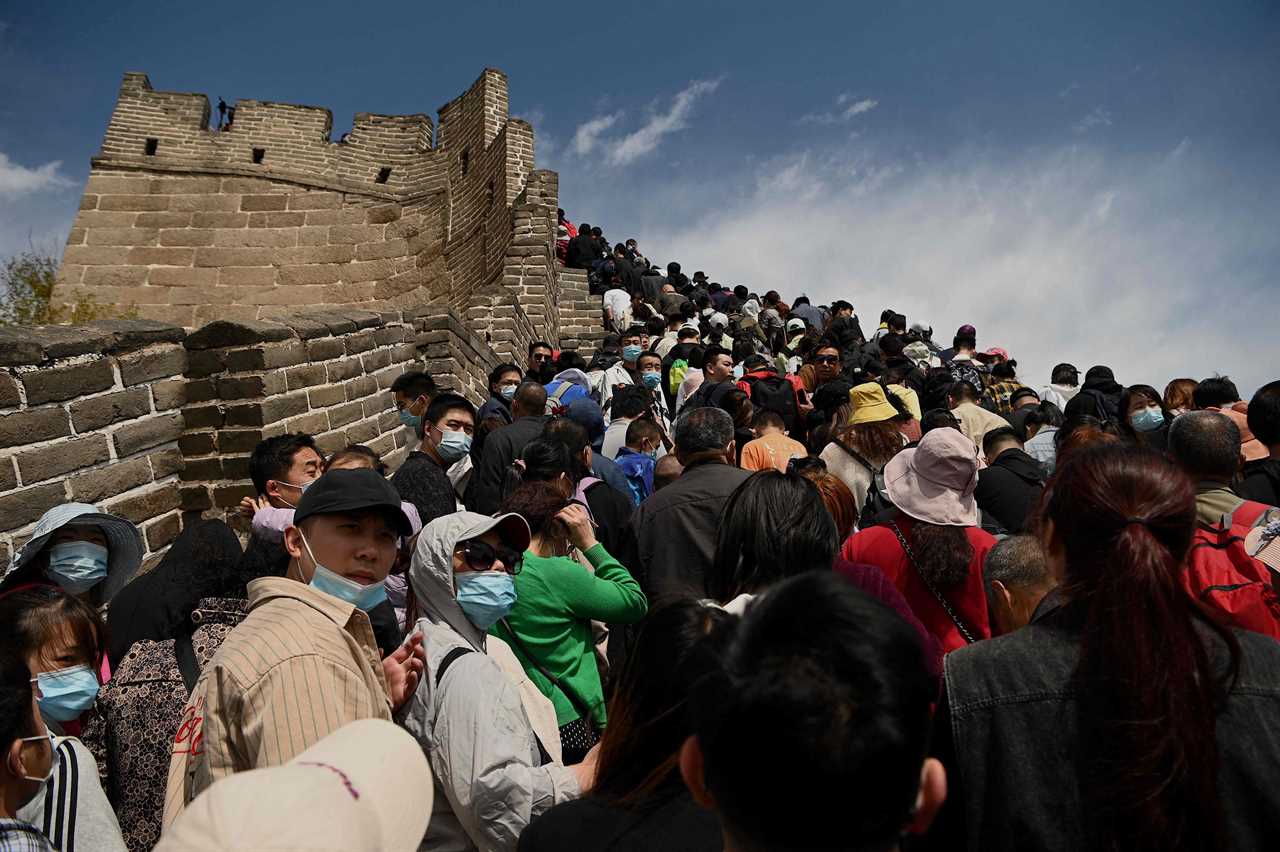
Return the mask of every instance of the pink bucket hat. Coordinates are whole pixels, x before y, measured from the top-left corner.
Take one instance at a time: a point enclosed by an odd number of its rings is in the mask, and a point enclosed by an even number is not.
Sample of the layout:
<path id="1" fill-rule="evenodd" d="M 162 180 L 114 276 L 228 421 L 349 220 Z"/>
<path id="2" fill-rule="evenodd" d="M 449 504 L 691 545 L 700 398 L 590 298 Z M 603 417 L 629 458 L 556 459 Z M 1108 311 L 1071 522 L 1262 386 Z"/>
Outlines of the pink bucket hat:
<path id="1" fill-rule="evenodd" d="M 977 526 L 978 514 L 974 492 L 977 484 L 979 464 L 974 443 L 958 430 L 944 427 L 931 430 L 921 440 L 917 448 L 903 450 L 886 465 L 884 473 L 888 495 L 896 507 L 911 517 L 924 522 L 947 526 Z"/>

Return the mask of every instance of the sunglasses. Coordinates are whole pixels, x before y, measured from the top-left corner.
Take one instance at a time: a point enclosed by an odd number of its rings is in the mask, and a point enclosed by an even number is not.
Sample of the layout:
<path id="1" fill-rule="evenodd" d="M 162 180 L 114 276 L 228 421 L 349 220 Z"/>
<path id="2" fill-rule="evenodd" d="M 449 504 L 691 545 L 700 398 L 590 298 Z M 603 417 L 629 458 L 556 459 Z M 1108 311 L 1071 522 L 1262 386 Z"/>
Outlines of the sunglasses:
<path id="1" fill-rule="evenodd" d="M 482 540 L 472 540 L 465 543 L 462 549 L 465 560 L 474 571 L 483 572 L 492 570 L 493 566 L 497 560 L 501 560 L 507 574 L 518 575 L 522 569 L 522 554 L 516 550 L 503 546 L 496 547 Z"/>
<path id="2" fill-rule="evenodd" d="M 821 364 L 830 364 L 839 363 L 840 359 L 838 356 L 831 356 L 819 356 L 814 358 L 814 362 Z"/>

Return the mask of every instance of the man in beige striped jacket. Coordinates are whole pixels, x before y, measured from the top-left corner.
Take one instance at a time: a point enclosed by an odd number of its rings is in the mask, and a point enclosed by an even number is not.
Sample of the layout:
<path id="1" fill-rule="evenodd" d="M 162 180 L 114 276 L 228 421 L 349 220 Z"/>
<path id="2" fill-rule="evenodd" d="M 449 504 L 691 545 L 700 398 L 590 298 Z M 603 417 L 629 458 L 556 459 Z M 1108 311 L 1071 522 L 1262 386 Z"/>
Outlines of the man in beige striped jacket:
<path id="1" fill-rule="evenodd" d="M 215 781 L 234 773 L 284 763 L 347 723 L 364 718 L 386 719 L 412 696 L 423 667 L 421 636 L 414 637 L 385 660 L 381 660 L 366 611 L 386 599 L 382 584 L 393 563 L 400 538 L 412 530 L 395 491 L 376 471 L 332 470 L 309 485 L 298 504 L 293 525 L 285 529 L 284 544 L 292 558 L 286 576 L 259 578 L 248 584 L 250 614 L 229 634 L 196 683 L 174 740 L 164 818 L 167 827 L 194 797 Z"/>

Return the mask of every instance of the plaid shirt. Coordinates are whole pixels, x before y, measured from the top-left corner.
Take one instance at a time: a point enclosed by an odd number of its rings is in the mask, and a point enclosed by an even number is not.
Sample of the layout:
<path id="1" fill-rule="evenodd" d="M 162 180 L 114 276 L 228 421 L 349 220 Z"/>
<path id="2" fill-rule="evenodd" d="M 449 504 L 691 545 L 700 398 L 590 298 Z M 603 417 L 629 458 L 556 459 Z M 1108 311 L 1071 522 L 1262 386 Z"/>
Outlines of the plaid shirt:
<path id="1" fill-rule="evenodd" d="M 12 819 L 0 819 L 0 852 L 53 852 L 53 848 L 46 837 L 36 828 L 28 823 Z"/>

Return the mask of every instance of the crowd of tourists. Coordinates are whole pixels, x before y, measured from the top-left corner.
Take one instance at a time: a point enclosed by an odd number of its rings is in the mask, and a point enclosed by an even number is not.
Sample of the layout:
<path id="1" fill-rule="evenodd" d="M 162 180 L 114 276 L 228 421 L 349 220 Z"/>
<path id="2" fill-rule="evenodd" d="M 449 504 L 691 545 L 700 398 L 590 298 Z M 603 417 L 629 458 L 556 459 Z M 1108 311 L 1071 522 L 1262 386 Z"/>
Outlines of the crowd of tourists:
<path id="1" fill-rule="evenodd" d="M 74 502 L 47 511 L 0 579 L 0 850 L 294 849 L 375 850 L 1257 850 L 1275 848 L 1280 794 L 1280 380 L 1243 399 L 1225 376 L 1142 384 L 1123 367 L 1059 365 L 1042 382 L 1020 375 L 1016 359 L 963 324 L 948 342 L 890 309 L 865 327 L 849 301 L 820 305 L 655 266 L 631 239 L 610 248 L 599 229 L 561 219 L 563 261 L 588 272 L 608 332 L 590 358 L 534 340 L 524 362 L 496 365 L 481 406 L 418 371 L 402 374 L 390 389 L 411 451 L 393 473 L 368 446 L 323 453 L 309 434 L 284 434 L 261 441 L 248 462 L 254 493 L 228 520 L 191 518 L 156 566 L 142 572 L 143 538 L 129 520 Z"/>

